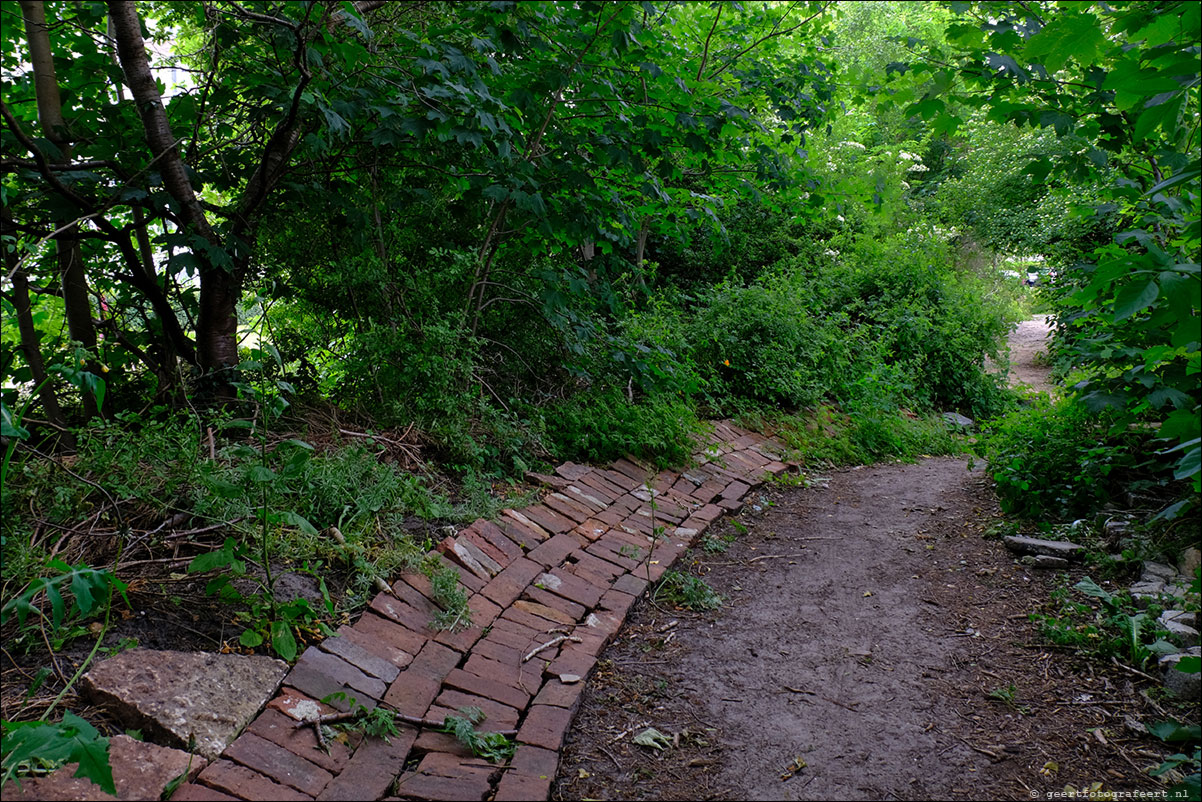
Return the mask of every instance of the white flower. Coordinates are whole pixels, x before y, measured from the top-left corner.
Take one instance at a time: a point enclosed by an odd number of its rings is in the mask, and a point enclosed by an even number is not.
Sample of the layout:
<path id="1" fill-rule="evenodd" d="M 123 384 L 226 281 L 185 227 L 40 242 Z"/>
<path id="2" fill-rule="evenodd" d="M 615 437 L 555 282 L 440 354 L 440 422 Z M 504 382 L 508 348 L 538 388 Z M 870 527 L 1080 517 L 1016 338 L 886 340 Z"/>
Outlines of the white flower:
<path id="1" fill-rule="evenodd" d="M 929 168 L 926 165 L 919 163 L 911 165 L 908 169 L 908 172 L 923 172 L 928 171 Z"/>

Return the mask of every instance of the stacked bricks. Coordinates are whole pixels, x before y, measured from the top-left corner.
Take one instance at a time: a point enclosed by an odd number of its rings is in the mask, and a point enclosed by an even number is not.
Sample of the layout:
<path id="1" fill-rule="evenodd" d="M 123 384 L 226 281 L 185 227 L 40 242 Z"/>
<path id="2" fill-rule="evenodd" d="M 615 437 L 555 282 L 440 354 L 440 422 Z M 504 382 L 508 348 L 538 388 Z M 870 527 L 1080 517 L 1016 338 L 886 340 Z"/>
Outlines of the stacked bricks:
<path id="1" fill-rule="evenodd" d="M 420 574 L 403 574 L 388 593 L 380 593 L 356 623 L 304 652 L 265 711 L 224 753 L 172 797 L 181 800 L 271 799 L 370 800 L 393 798 L 440 800 L 546 800 L 557 769 L 560 748 L 598 655 L 618 631 L 635 600 L 722 514 L 739 510 L 744 496 L 768 477 L 788 470 L 772 440 L 721 422 L 708 439 L 698 439 L 697 467 L 683 473 L 655 472 L 627 457 L 603 469 L 566 462 L 552 476 L 528 475 L 550 490 L 541 502 L 521 510 L 505 510 L 495 521 L 479 520 L 436 546 L 437 558 L 458 571 L 471 614 L 470 627 L 451 632 L 430 628 L 439 610 L 428 579 Z M 507 767 L 496 766 L 474 756 L 438 728 L 405 726 L 390 741 L 358 737 L 320 749 L 313 728 L 298 723 L 349 708 L 352 700 L 368 708 L 379 706 L 434 723 L 464 707 L 477 707 L 487 715 L 478 729 L 516 732 L 517 751 Z"/>

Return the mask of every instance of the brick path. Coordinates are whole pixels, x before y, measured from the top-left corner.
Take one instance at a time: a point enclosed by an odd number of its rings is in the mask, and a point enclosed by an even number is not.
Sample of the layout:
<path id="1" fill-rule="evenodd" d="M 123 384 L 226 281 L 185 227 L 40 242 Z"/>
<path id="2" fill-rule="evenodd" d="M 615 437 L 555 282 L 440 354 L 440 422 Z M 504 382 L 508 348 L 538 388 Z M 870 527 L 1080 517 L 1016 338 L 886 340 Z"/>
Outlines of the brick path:
<path id="1" fill-rule="evenodd" d="M 700 467 L 682 473 L 655 473 L 625 458 L 604 469 L 566 463 L 552 476 L 533 476 L 550 490 L 541 503 L 519 510 L 505 510 L 495 523 L 481 519 L 437 546 L 438 560 L 458 569 L 471 611 L 471 628 L 457 632 L 433 631 L 427 626 L 437 612 L 428 579 L 420 574 L 402 574 L 389 594 L 379 593 L 357 623 L 304 652 L 263 714 L 191 783 L 180 786 L 173 800 L 374 800 L 398 798 L 430 800 L 546 800 L 557 770 L 559 750 L 598 654 L 619 630 L 630 607 L 651 581 L 656 581 L 717 517 L 740 508 L 744 496 L 767 476 L 785 472 L 776 443 L 721 422 L 697 454 Z M 368 707 L 381 705 L 401 713 L 437 721 L 464 706 L 477 706 L 488 715 L 478 730 L 516 730 L 517 752 L 505 768 L 472 756 L 454 738 L 431 729 L 406 726 L 389 742 L 369 737 L 319 750 L 312 727 L 293 726 L 316 710 L 335 711 L 315 701 L 341 691 Z M 665 527 L 653 547 L 650 481 L 655 494 L 655 526 Z M 571 636 L 525 660 L 529 652 L 561 635 Z"/>

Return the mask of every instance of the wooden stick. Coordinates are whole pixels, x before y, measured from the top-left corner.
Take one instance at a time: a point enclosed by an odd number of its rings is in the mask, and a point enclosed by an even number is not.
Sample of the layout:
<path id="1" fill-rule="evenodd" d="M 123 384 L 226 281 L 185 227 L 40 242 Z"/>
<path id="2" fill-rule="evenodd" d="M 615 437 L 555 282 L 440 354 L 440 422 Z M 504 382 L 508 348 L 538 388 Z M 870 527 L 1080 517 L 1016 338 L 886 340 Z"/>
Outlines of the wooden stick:
<path id="1" fill-rule="evenodd" d="M 792 558 L 804 556 L 806 555 L 803 553 L 797 553 L 793 554 L 762 555 L 748 560 L 748 564 L 754 563 L 762 560 L 784 558 Z"/>
<path id="2" fill-rule="evenodd" d="M 557 645 L 562 642 L 567 641 L 581 643 L 582 639 L 580 637 L 568 635 L 560 635 L 538 646 L 523 657 L 521 662 L 525 663 L 547 648 Z"/>

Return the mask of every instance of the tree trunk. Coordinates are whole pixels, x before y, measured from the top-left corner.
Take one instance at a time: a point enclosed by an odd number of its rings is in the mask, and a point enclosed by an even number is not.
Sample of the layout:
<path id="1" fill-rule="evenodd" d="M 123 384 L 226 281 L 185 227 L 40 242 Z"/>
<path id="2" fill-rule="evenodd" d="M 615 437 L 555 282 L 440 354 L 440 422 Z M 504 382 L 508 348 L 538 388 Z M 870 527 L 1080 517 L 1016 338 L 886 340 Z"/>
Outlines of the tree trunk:
<path id="1" fill-rule="evenodd" d="M 211 228 L 187 175 L 149 64 L 135 3 L 111 0 L 107 4 L 121 67 L 142 121 L 147 140 L 167 190 L 178 205 L 185 227 L 205 240 L 215 249 L 223 246 Z M 207 253 L 192 251 L 200 264 L 200 312 L 197 324 L 197 356 L 200 367 L 207 373 L 216 374 L 219 395 L 230 394 L 227 371 L 238 364 L 237 337 L 237 305 L 241 290 L 241 271 L 236 266 L 232 271 L 213 265 Z"/>
<path id="2" fill-rule="evenodd" d="M 57 148 L 58 154 L 50 154 L 54 163 L 62 164 L 70 161 L 71 143 L 62 112 L 59 88 L 51 51 L 43 1 L 39 0 L 20 0 L 35 82 L 35 89 L 39 119 L 44 135 Z M 71 339 L 80 342 L 91 354 L 96 352 L 97 340 L 86 273 L 79 243 L 68 229 L 56 237 L 58 269 L 64 301 L 65 314 Z M 90 418 L 100 413 L 94 398 L 85 392 L 83 398 L 85 415 Z M 98 376 L 99 370 L 93 359 L 86 368 Z"/>

